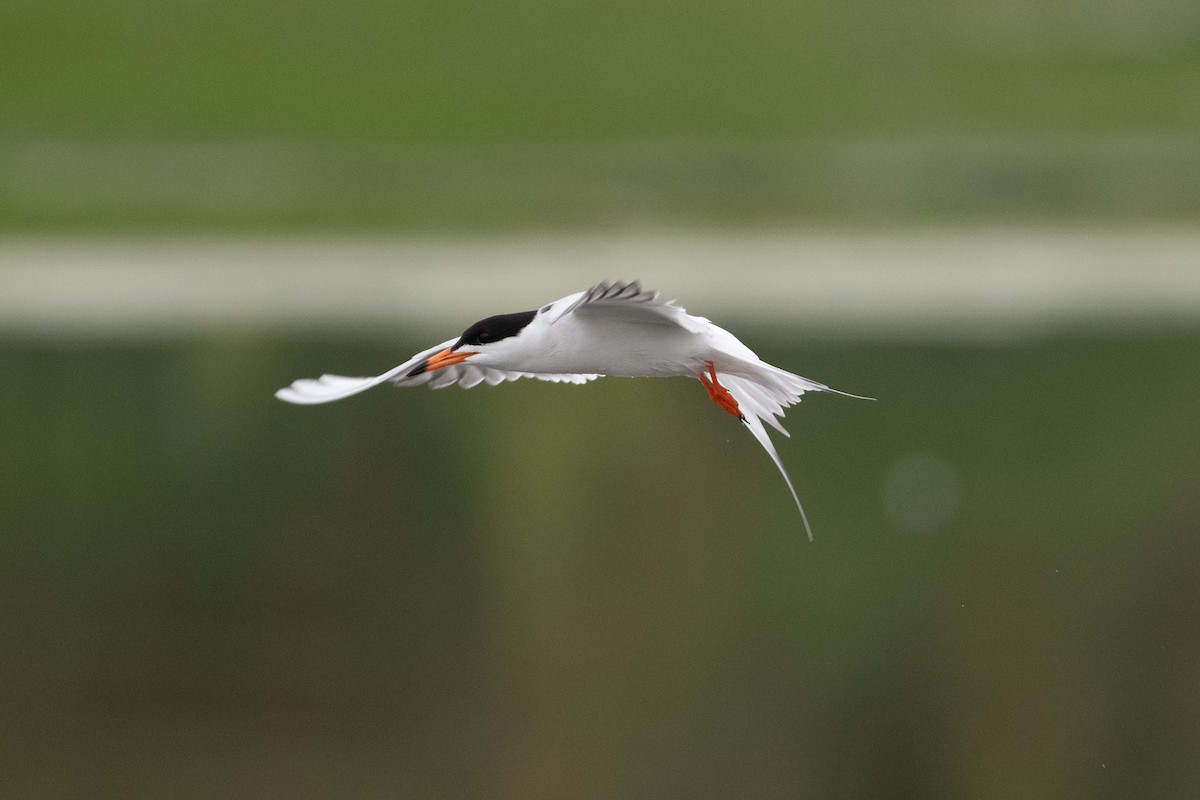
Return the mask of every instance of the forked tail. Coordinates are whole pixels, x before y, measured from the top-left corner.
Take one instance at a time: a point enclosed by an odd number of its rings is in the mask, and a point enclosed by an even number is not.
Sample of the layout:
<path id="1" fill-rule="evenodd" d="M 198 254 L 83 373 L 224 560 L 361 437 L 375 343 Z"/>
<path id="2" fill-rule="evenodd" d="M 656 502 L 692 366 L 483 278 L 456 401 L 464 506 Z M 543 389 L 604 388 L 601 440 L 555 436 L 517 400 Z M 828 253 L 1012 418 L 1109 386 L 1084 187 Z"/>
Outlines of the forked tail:
<path id="1" fill-rule="evenodd" d="M 813 541 L 813 533 L 806 514 L 788 473 L 761 420 L 757 414 L 749 413 L 744 416 L 743 420 L 746 426 L 766 451 L 780 472 L 793 498 L 800 513 L 809 542 Z"/>

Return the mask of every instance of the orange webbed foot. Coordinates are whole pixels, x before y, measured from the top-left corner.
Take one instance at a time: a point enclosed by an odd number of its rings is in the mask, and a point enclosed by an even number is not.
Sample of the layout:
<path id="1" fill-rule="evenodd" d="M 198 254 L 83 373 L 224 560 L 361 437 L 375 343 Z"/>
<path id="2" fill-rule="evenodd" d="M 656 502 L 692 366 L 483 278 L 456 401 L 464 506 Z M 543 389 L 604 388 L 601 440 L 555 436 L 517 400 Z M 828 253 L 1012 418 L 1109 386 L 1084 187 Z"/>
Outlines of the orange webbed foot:
<path id="1" fill-rule="evenodd" d="M 739 405 L 727 388 L 720 384 L 716 374 L 715 367 L 712 361 L 707 361 L 708 373 L 702 372 L 699 377 L 713 402 L 740 420 L 744 422 L 745 418 L 740 409 Z"/>

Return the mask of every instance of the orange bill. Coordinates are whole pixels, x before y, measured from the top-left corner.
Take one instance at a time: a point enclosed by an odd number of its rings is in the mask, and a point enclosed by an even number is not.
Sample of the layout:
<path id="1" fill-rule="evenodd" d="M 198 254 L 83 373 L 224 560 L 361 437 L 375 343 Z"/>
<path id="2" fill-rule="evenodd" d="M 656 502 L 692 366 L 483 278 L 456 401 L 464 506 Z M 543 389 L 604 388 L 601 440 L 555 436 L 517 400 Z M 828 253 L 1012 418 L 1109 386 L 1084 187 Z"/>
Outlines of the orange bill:
<path id="1" fill-rule="evenodd" d="M 471 356 L 476 355 L 476 352 L 470 351 L 455 351 L 448 348 L 430 357 L 425 363 L 423 371 L 430 372 L 446 367 L 461 363 Z"/>

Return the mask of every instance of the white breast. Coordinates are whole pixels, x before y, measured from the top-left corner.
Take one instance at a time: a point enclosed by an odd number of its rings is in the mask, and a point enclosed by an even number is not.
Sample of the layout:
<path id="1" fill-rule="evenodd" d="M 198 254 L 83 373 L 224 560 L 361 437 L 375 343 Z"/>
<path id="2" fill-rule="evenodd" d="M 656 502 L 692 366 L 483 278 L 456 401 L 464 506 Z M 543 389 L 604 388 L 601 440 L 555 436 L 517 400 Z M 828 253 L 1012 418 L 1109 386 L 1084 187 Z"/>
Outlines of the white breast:
<path id="1" fill-rule="evenodd" d="M 637 377 L 696 376 L 703 367 L 704 361 L 711 357 L 711 347 L 705 335 L 689 332 L 676 325 L 639 316 L 606 313 L 602 315 L 571 314 L 536 331 L 537 335 L 528 337 L 527 349 L 523 356 L 521 369 L 532 372 L 569 373 L 596 373 L 614 376 Z"/>

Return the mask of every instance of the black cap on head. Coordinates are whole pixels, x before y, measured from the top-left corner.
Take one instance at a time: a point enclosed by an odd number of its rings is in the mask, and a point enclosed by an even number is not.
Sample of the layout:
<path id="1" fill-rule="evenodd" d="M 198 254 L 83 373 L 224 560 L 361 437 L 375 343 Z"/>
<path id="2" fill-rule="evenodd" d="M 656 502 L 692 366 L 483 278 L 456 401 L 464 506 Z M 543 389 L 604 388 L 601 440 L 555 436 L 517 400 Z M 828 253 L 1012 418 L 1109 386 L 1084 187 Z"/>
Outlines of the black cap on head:
<path id="1" fill-rule="evenodd" d="M 536 315 L 537 311 L 526 311 L 492 316 L 475 323 L 466 329 L 458 341 L 450 348 L 455 350 L 464 346 L 478 346 L 496 342 L 519 334 L 532 320 Z"/>

